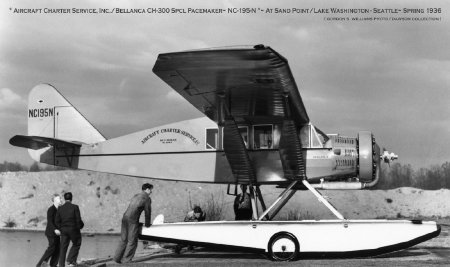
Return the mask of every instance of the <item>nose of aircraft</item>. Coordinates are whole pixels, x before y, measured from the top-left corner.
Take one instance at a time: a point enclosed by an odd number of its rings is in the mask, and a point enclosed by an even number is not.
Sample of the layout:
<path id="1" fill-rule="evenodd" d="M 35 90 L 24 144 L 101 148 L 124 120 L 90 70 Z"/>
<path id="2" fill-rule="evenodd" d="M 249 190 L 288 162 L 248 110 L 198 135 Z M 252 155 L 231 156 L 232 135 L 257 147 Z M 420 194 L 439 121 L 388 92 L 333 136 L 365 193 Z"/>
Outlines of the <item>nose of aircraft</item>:
<path id="1" fill-rule="evenodd" d="M 398 155 L 396 155 L 396 154 L 392 152 L 390 153 L 389 151 L 385 150 L 384 149 L 382 156 L 381 154 L 381 158 L 385 163 L 389 163 L 388 164 L 397 159 L 398 159 Z"/>

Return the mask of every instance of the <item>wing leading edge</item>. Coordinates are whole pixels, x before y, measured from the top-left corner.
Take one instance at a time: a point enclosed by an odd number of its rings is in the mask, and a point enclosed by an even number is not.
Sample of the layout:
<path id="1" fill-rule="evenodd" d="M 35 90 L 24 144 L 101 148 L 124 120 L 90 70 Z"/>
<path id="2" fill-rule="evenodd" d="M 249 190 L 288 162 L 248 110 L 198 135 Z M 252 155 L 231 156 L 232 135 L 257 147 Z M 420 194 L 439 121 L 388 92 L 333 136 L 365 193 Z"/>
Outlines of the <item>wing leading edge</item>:
<path id="1" fill-rule="evenodd" d="M 309 119 L 294 79 L 286 59 L 269 47 L 258 45 L 253 47 L 223 48 L 160 54 L 153 69 L 154 73 L 179 93 L 193 105 L 211 119 L 218 122 L 219 98 L 225 96 L 225 102 L 230 113 L 236 120 L 245 120 L 253 122 L 263 119 L 265 121 L 280 120 L 285 116 L 286 108 L 285 95 L 289 95 L 291 117 L 298 125 L 308 123 Z"/>

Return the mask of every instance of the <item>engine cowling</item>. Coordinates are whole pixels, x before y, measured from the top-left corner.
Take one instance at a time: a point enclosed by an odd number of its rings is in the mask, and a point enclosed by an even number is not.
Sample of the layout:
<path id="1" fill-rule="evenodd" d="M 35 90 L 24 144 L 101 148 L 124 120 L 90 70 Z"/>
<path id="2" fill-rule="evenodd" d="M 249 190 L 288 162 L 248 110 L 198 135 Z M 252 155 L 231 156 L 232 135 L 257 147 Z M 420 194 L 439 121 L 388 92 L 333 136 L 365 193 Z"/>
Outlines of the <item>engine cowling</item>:
<path id="1" fill-rule="evenodd" d="M 362 131 L 358 133 L 358 169 L 359 171 L 358 175 L 360 182 L 367 183 L 373 182 L 376 178 L 377 173 L 380 163 L 380 148 L 376 143 L 372 133 L 368 131 Z"/>

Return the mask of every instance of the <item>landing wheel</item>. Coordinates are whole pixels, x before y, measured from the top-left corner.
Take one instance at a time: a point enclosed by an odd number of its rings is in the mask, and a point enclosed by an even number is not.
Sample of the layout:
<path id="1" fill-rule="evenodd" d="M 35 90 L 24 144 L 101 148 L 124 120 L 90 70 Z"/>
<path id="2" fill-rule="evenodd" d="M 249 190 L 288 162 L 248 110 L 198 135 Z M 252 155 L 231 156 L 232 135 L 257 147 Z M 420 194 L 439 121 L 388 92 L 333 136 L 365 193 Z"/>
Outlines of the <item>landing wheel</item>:
<path id="1" fill-rule="evenodd" d="M 295 260 L 298 256 L 299 252 L 299 244 L 297 240 L 293 234 L 287 232 L 283 232 L 274 235 L 269 241 L 268 246 L 268 254 L 271 259 L 275 261 L 291 261 Z"/>

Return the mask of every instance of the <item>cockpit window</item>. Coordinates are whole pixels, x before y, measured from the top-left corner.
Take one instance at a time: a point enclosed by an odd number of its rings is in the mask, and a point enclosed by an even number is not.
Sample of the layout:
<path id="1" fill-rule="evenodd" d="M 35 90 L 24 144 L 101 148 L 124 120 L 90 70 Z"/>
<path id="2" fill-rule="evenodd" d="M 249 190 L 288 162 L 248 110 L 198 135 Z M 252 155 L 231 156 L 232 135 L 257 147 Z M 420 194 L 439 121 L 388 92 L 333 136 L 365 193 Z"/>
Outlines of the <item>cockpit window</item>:
<path id="1" fill-rule="evenodd" d="M 314 127 L 317 133 L 319 138 L 320 138 L 322 145 L 326 143 L 329 139 L 329 138 L 324 132 L 319 129 L 315 127 Z"/>
<path id="2" fill-rule="evenodd" d="M 329 138 L 320 130 L 316 128 L 313 125 L 309 124 L 308 125 L 304 125 L 300 130 L 300 134 L 299 134 L 302 147 L 305 148 L 323 148 L 323 146 Z"/>

